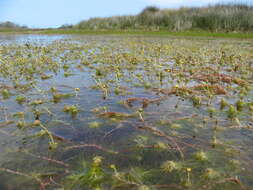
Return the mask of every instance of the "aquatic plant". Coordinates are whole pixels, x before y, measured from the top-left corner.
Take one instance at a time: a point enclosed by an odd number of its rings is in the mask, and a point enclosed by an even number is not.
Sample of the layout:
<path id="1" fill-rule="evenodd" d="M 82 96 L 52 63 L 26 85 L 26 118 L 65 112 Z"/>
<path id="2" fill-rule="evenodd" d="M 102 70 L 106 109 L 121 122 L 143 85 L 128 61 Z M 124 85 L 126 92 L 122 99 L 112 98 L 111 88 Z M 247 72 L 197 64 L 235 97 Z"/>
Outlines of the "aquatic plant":
<path id="1" fill-rule="evenodd" d="M 165 172 L 171 172 L 175 170 L 177 171 L 178 170 L 182 169 L 182 166 L 180 164 L 173 161 L 165 161 L 161 166 L 162 170 Z"/>
<path id="2" fill-rule="evenodd" d="M 102 125 L 101 124 L 100 122 L 93 121 L 95 122 L 91 122 L 87 125 L 91 128 L 98 128 Z"/>
<path id="3" fill-rule="evenodd" d="M 63 109 L 64 112 L 68 113 L 73 117 L 75 117 L 78 113 L 80 111 L 76 105 L 70 105 L 72 106 L 65 105 Z"/>
<path id="4" fill-rule="evenodd" d="M 219 178 L 220 176 L 220 174 L 218 172 L 211 168 L 207 168 L 204 173 L 203 176 L 204 178 L 211 179 Z"/>
<path id="5" fill-rule="evenodd" d="M 220 109 L 223 110 L 227 105 L 228 107 L 228 103 L 223 97 L 220 102 Z"/>
<path id="6" fill-rule="evenodd" d="M 103 157 L 97 156 L 93 158 L 93 161 L 90 167 L 86 168 L 86 171 L 84 168 L 84 171 L 78 174 L 75 174 L 68 176 L 68 180 L 70 181 L 70 188 L 74 188 L 75 186 L 80 187 L 78 186 L 84 187 L 86 186 L 90 188 L 97 189 L 101 189 L 101 186 L 105 179 L 105 174 L 101 167 Z"/>
<path id="7" fill-rule="evenodd" d="M 229 118 L 231 119 L 235 119 L 238 113 L 236 109 L 233 105 L 230 105 L 228 110 L 227 113 Z"/>
<path id="8" fill-rule="evenodd" d="M 206 153 L 202 151 L 200 151 L 194 154 L 195 159 L 199 160 L 200 161 L 207 161 L 208 159 L 208 157 Z"/>
<path id="9" fill-rule="evenodd" d="M 0 45 L 0 93 L 0 132 L 2 147 L 1 151 L 0 172 L 0 186 L 6 182 L 11 189 L 19 188 L 44 189 L 128 189 L 149 190 L 166 188 L 185 189 L 237 189 L 244 186 L 250 187 L 252 165 L 250 159 L 252 151 L 249 147 L 251 143 L 252 123 L 252 64 L 251 47 L 247 40 L 243 41 L 176 39 L 166 38 L 162 39 L 126 37 L 126 38 L 92 36 L 86 40 L 58 40 L 48 43 L 10 44 Z"/>
<path id="10" fill-rule="evenodd" d="M 17 96 L 16 99 L 17 103 L 19 104 L 23 104 L 26 100 L 26 98 L 25 97 L 20 95 L 21 96 Z"/>

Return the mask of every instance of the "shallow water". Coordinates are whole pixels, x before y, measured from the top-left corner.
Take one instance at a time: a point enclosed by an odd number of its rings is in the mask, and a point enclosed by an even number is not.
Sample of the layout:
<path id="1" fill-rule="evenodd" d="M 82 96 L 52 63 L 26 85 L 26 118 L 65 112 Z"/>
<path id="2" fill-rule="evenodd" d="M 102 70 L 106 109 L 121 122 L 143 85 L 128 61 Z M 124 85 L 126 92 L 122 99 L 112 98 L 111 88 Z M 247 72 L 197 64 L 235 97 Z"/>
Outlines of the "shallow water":
<path id="1" fill-rule="evenodd" d="M 0 35 L 1 68 L 0 85 L 2 92 L 0 120 L 0 168 L 0 189 L 43 189 L 38 180 L 45 185 L 45 189 L 81 189 L 81 184 L 71 186 L 68 177 L 82 171 L 82 162 L 91 163 L 94 156 L 103 156 L 103 169 L 114 177 L 112 182 L 119 180 L 122 186 L 106 183 L 98 186 L 102 189 L 124 188 L 137 189 L 145 188 L 154 189 L 168 188 L 173 185 L 176 189 L 199 189 L 207 187 L 211 189 L 227 189 L 252 188 L 253 152 L 251 148 L 253 140 L 252 123 L 252 83 L 250 45 L 248 41 L 190 39 L 105 36 L 37 35 Z M 216 85 L 221 85 L 229 94 L 218 94 L 209 89 L 189 90 L 201 84 L 213 84 L 213 82 L 200 81 L 193 77 L 195 73 L 208 74 L 218 70 L 231 76 L 246 81 L 248 85 L 241 85 L 219 81 Z M 229 105 L 234 106 L 239 99 L 244 101 L 243 107 L 233 119 L 228 118 Z M 166 172 L 162 166 L 166 160 L 180 163 L 181 168 L 172 172 Z M 115 164 L 121 174 L 130 173 L 131 177 L 121 181 L 115 177 L 109 166 Z M 67 105 L 75 105 L 79 112 L 75 115 L 63 112 Z M 27 98 L 21 105 L 16 102 L 18 94 Z M 223 97 L 228 103 L 224 109 L 220 111 L 220 102 Z M 194 96 L 201 98 L 201 105 L 193 106 Z M 166 94 L 161 90 L 179 89 L 176 93 Z M 138 177 L 140 170 L 151 174 L 146 177 Z M 196 152 L 205 152 L 205 158 L 196 158 Z M 64 94 L 69 97 L 53 99 L 56 94 Z M 86 182 L 82 189 L 95 189 Z M 52 142 L 58 143 L 57 147 L 49 149 Z M 4 89 L 8 90 L 9 96 L 4 98 Z M 188 91 L 180 91 L 179 87 L 187 87 Z M 215 171 L 212 175 L 207 171 L 211 168 Z M 39 125 L 34 124 L 35 119 L 40 121 Z M 238 70 L 231 70 L 239 64 Z M 37 99 L 42 103 L 34 104 Z M 60 165 L 55 160 L 65 163 Z M 20 120 L 23 125 L 18 127 Z M 26 90 L 22 85 L 28 85 Z M 129 98 L 135 98 L 132 103 Z M 130 185 L 133 180 L 136 185 Z M 191 174 L 187 169 L 191 168 Z M 238 179 L 237 183 L 232 181 Z"/>

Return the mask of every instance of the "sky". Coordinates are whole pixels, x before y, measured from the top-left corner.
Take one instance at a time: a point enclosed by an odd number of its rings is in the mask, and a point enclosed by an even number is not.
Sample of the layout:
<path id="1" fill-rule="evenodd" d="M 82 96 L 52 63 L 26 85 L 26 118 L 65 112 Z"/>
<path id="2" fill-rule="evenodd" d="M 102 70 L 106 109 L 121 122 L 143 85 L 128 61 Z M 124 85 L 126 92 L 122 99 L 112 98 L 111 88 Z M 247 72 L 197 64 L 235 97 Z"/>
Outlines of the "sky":
<path id="1" fill-rule="evenodd" d="M 25 25 L 32 28 L 39 28 L 58 27 L 64 24 L 75 24 L 82 20 L 86 20 L 93 17 L 105 17 L 119 15 L 133 15 L 138 13 L 142 10 L 147 6 L 154 5 L 160 8 L 177 8 L 183 6 L 201 6 L 211 4 L 211 3 L 220 2 L 220 0 L 0 0 L 0 22 L 10 21 L 21 25 Z"/>

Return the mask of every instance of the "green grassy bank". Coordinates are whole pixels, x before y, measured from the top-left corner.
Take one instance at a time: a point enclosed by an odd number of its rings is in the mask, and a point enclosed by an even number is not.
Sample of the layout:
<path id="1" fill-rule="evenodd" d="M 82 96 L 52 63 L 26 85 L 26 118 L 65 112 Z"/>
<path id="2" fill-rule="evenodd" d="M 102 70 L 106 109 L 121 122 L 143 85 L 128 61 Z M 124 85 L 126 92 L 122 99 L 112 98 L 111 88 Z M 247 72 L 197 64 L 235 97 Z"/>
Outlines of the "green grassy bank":
<path id="1" fill-rule="evenodd" d="M 0 33 L 5 34 L 49 34 L 49 35 L 53 34 L 76 35 L 132 35 L 153 36 L 158 36 L 167 37 L 171 36 L 180 37 L 200 37 L 221 38 L 230 38 L 249 39 L 253 39 L 253 33 L 240 33 L 242 32 L 234 33 L 216 33 L 205 31 L 185 31 L 180 32 L 160 31 L 152 31 L 130 30 L 121 30 L 123 31 L 117 30 L 107 30 L 95 31 L 87 30 L 65 29 L 47 29 L 37 30 L 39 29 L 33 30 L 32 29 L 26 30 L 18 30 L 4 29 L 0 29 Z"/>

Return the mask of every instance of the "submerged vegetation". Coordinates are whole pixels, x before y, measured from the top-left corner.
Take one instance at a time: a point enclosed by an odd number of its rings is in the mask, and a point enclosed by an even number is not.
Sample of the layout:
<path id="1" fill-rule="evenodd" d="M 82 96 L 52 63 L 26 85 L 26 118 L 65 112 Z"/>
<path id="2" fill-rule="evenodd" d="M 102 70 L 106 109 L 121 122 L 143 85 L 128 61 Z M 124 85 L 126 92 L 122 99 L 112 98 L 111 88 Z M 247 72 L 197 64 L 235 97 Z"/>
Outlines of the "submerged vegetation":
<path id="1" fill-rule="evenodd" d="M 73 36 L 70 38 L 55 40 L 51 42 L 31 41 L 12 43 L 1 43 L 0 48 L 0 140 L 0 189 L 41 190 L 57 189 L 62 190 L 111 190 L 115 189 L 150 190 L 168 189 L 211 190 L 242 190 L 251 189 L 253 185 L 253 151 L 251 147 L 253 142 L 253 68 L 252 43 L 248 40 L 210 40 L 126 37 Z"/>

